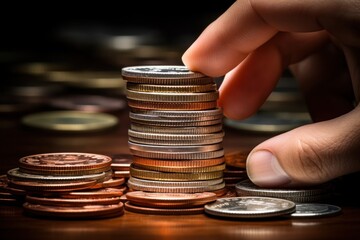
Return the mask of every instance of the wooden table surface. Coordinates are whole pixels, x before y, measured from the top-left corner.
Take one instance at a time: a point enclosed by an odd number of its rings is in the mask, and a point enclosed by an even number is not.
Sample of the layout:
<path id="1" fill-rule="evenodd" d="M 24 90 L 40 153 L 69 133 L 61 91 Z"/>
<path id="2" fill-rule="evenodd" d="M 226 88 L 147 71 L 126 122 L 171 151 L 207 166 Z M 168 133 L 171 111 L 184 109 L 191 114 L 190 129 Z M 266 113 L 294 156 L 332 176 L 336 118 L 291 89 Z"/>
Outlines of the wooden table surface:
<path id="1" fill-rule="evenodd" d="M 235 219 L 220 219 L 203 214 L 178 216 L 150 215 L 134 213 L 126 211 L 123 216 L 98 220 L 62 220 L 38 218 L 28 216 L 23 214 L 21 206 L 0 206 L 0 240 L 15 239 L 64 239 L 68 240 L 75 239 L 113 239 L 185 239 L 215 239 L 219 240 L 230 239 L 299 239 L 303 240 L 314 239 L 360 239 L 360 205 L 359 198 L 355 197 L 359 177 L 355 175 L 342 178 L 341 182 L 344 190 L 336 201 L 337 206 L 342 207 L 342 213 L 338 215 L 329 217 L 300 219 L 292 218 L 260 219 L 251 220 Z M 87 152 L 110 155 L 122 153 L 129 153 L 127 142 L 127 131 L 129 126 L 128 115 L 128 109 L 114 113 L 119 119 L 119 124 L 115 129 L 93 133 L 81 133 L 71 134 L 47 132 L 26 128 L 19 123 L 20 117 L 0 117 L 0 174 L 4 174 L 10 169 L 18 166 L 18 159 L 26 155 L 50 152 Z M 260 134 L 248 133 L 224 127 L 225 131 L 224 145 L 225 151 L 248 149 L 272 136 L 269 134 Z M 352 186 L 355 191 L 351 190 Z"/>

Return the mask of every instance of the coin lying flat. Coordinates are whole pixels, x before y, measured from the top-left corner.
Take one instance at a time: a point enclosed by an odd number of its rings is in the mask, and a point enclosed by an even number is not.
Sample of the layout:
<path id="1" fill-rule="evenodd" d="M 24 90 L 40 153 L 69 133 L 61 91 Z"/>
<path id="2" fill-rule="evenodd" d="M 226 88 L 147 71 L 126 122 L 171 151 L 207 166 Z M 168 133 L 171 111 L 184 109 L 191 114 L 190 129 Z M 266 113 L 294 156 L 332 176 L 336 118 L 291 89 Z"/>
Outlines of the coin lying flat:
<path id="1" fill-rule="evenodd" d="M 239 218 L 259 218 L 274 217 L 289 214 L 295 212 L 296 208 L 296 204 L 293 202 L 285 199 L 265 197 L 252 197 L 239 197 L 221 198 L 212 203 L 204 205 L 205 214 L 206 213 L 210 215 L 222 217 Z"/>
<path id="2" fill-rule="evenodd" d="M 271 133 L 284 132 L 303 125 L 311 123 L 311 120 L 308 113 L 274 113 L 270 112 L 268 113 L 264 112 L 260 112 L 246 119 L 242 120 L 233 120 L 228 118 L 224 119 L 224 125 L 237 129 L 246 131 L 257 132 L 266 132 Z"/>
<path id="3" fill-rule="evenodd" d="M 25 212 L 31 214 L 39 216 L 51 217 L 72 218 L 98 218 L 119 216 L 123 214 L 124 206 L 122 202 L 117 203 L 119 204 L 101 205 L 89 205 L 74 207 L 52 206 L 38 204 L 34 204 L 26 202 L 23 205 Z"/>
<path id="4" fill-rule="evenodd" d="M 323 200 L 329 197 L 333 189 L 333 185 L 330 183 L 304 188 L 263 188 L 259 187 L 253 183 L 250 179 L 246 179 L 237 183 L 235 187 L 238 196 L 252 196 L 273 197 L 287 199 L 297 203 L 314 202 L 324 201 Z"/>
<path id="5" fill-rule="evenodd" d="M 49 99 L 49 105 L 57 109 L 72 110 L 78 111 L 95 112 L 111 112 L 120 110 L 125 109 L 126 105 L 125 101 L 121 99 L 113 98 L 108 97 L 99 95 L 72 95 L 68 96 L 60 96 L 56 98 Z"/>
<path id="6" fill-rule="evenodd" d="M 334 215 L 340 213 L 342 209 L 338 206 L 329 204 L 315 203 L 302 203 L 296 205 L 296 211 L 289 216 L 298 218 L 305 217 L 320 217 Z"/>
<path id="7" fill-rule="evenodd" d="M 81 132 L 102 130 L 110 128 L 116 126 L 118 123 L 118 119 L 114 116 L 110 114 L 102 113 L 97 113 L 77 111 L 51 111 L 47 112 L 33 113 L 23 117 L 21 121 L 25 126 L 46 130 L 54 131 L 75 132 Z"/>

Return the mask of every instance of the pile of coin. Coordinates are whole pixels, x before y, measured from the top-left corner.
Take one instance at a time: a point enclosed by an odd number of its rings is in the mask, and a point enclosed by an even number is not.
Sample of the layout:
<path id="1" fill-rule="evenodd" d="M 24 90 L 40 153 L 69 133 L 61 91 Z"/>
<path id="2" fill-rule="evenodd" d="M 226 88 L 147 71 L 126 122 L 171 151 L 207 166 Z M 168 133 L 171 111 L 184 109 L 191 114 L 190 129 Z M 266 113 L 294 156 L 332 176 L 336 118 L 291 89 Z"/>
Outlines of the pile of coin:
<path id="1" fill-rule="evenodd" d="M 59 153 L 48 153 L 26 156 L 19 159 L 19 167 L 8 170 L 7 175 L 7 181 L 2 188 L 14 195 L 19 195 L 23 196 L 23 205 L 25 212 L 32 215 L 54 217 L 77 218 L 99 218 L 119 216 L 123 214 L 124 207 L 120 198 L 124 192 L 125 178 L 113 178 L 113 171 L 111 167 L 112 162 L 112 158 L 104 155 L 88 153 L 61 152 Z"/>
<path id="2" fill-rule="evenodd" d="M 224 151 L 222 143 L 224 135 L 222 124 L 223 115 L 221 109 L 217 107 L 218 91 L 214 79 L 197 72 L 190 71 L 184 66 L 155 65 L 151 66 L 140 66 L 126 67 L 122 69 L 123 79 L 127 81 L 127 97 L 130 110 L 129 114 L 131 125 L 128 131 L 130 151 L 133 155 L 133 162 L 130 168 L 130 177 L 127 184 L 131 190 L 148 192 L 167 193 L 194 193 L 222 191 L 225 186 L 223 174 L 225 168 Z"/>

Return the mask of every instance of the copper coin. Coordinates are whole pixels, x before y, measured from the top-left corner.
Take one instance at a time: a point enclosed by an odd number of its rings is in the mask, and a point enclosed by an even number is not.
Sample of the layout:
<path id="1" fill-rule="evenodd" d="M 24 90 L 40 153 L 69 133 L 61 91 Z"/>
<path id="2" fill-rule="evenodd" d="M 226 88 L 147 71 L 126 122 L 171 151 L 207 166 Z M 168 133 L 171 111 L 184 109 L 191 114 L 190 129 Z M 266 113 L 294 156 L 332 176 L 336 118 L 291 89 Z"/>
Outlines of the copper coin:
<path id="1" fill-rule="evenodd" d="M 50 206 L 46 205 L 34 204 L 27 202 L 23 203 L 23 207 L 26 213 L 33 214 L 39 216 L 55 217 L 68 218 L 96 218 L 100 217 L 113 216 L 113 215 L 118 216 L 123 214 L 124 205 L 121 201 L 117 204 L 105 205 L 90 205 L 75 207 Z"/>
<path id="2" fill-rule="evenodd" d="M 105 205 L 118 204 L 120 201 L 120 197 L 95 198 L 82 198 L 76 199 L 64 198 L 60 198 L 50 197 L 52 198 L 44 197 L 39 197 L 27 195 L 26 199 L 24 200 L 28 202 L 28 203 L 44 205 L 53 206 L 57 206 L 72 207 L 76 206 L 97 205 Z"/>
<path id="3" fill-rule="evenodd" d="M 90 187 L 96 184 L 96 180 L 79 182 L 61 183 L 50 183 L 35 181 L 18 181 L 12 180 L 9 182 L 9 186 L 12 187 L 17 188 L 28 191 L 47 191 L 51 192 L 66 191 L 76 190 L 89 188 Z"/>
<path id="4" fill-rule="evenodd" d="M 30 169 L 51 170 L 84 170 L 104 168 L 111 165 L 112 159 L 108 156 L 97 154 L 89 153 L 67 152 L 60 152 L 56 153 L 48 153 L 32 155 L 26 156 L 19 159 L 20 168 Z"/>
<path id="5" fill-rule="evenodd" d="M 134 191 L 126 194 L 128 200 L 131 204 L 144 207 L 165 208 L 184 208 L 204 206 L 205 204 L 216 200 L 217 198 L 216 194 L 210 192 L 194 193 L 190 194 L 182 193 L 164 193 L 152 192 Z"/>
<path id="6" fill-rule="evenodd" d="M 120 197 L 124 195 L 124 193 L 127 189 L 127 187 L 125 186 L 121 188 L 105 188 L 93 190 L 92 189 L 88 190 L 72 191 L 73 192 L 63 193 L 60 196 L 63 198 L 101 198 L 116 197 Z"/>
<path id="7" fill-rule="evenodd" d="M 95 185 L 91 187 L 92 189 L 105 188 L 109 188 L 116 187 L 120 186 L 126 182 L 126 179 L 124 178 L 114 178 L 107 180 L 103 182 L 100 182 Z"/>
<path id="8" fill-rule="evenodd" d="M 113 170 L 120 171 L 129 170 L 130 166 L 130 165 L 133 161 L 133 155 L 131 154 L 117 154 L 115 155 L 111 156 L 112 160 L 111 166 Z"/>
<path id="9" fill-rule="evenodd" d="M 128 201 L 144 202 L 167 203 L 193 203 L 201 201 L 207 202 L 214 201 L 216 198 L 216 194 L 211 192 L 193 193 L 164 193 L 150 192 L 136 191 L 132 191 L 134 192 L 129 192 L 126 194 Z"/>
<path id="10" fill-rule="evenodd" d="M 241 169 L 233 170 L 226 169 L 223 171 L 224 177 L 238 177 L 242 178 L 247 177 L 247 173 L 245 169 Z"/>
<path id="11" fill-rule="evenodd" d="M 145 214 L 162 215 L 185 215 L 200 214 L 204 213 L 204 207 L 183 208 L 155 208 L 138 206 L 130 203 L 128 200 L 124 205 L 125 209 L 125 210 L 133 212 Z"/>
<path id="12" fill-rule="evenodd" d="M 234 152 L 229 152 L 224 154 L 226 164 L 230 166 L 245 169 L 246 167 L 246 160 L 248 155 L 250 151 L 232 151 Z"/>

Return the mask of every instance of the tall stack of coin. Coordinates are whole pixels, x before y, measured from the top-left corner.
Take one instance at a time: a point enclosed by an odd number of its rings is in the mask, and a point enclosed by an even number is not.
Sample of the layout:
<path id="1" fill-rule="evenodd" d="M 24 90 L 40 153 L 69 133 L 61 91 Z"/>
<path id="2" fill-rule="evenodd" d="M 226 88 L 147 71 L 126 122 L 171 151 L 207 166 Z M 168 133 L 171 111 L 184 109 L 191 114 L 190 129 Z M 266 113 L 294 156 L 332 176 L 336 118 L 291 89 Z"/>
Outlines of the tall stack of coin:
<path id="1" fill-rule="evenodd" d="M 222 127 L 222 110 L 217 107 L 218 91 L 214 79 L 197 72 L 193 72 L 181 65 L 152 65 L 148 66 L 134 66 L 122 68 L 123 79 L 127 81 L 127 97 L 130 110 L 129 114 L 131 125 L 128 131 L 130 151 L 133 155 L 133 162 L 130 168 L 130 176 L 128 183 L 129 189 L 148 192 L 175 193 L 184 193 L 215 192 L 224 188 L 223 172 L 225 168 L 224 151 L 222 143 L 224 135 Z"/>

